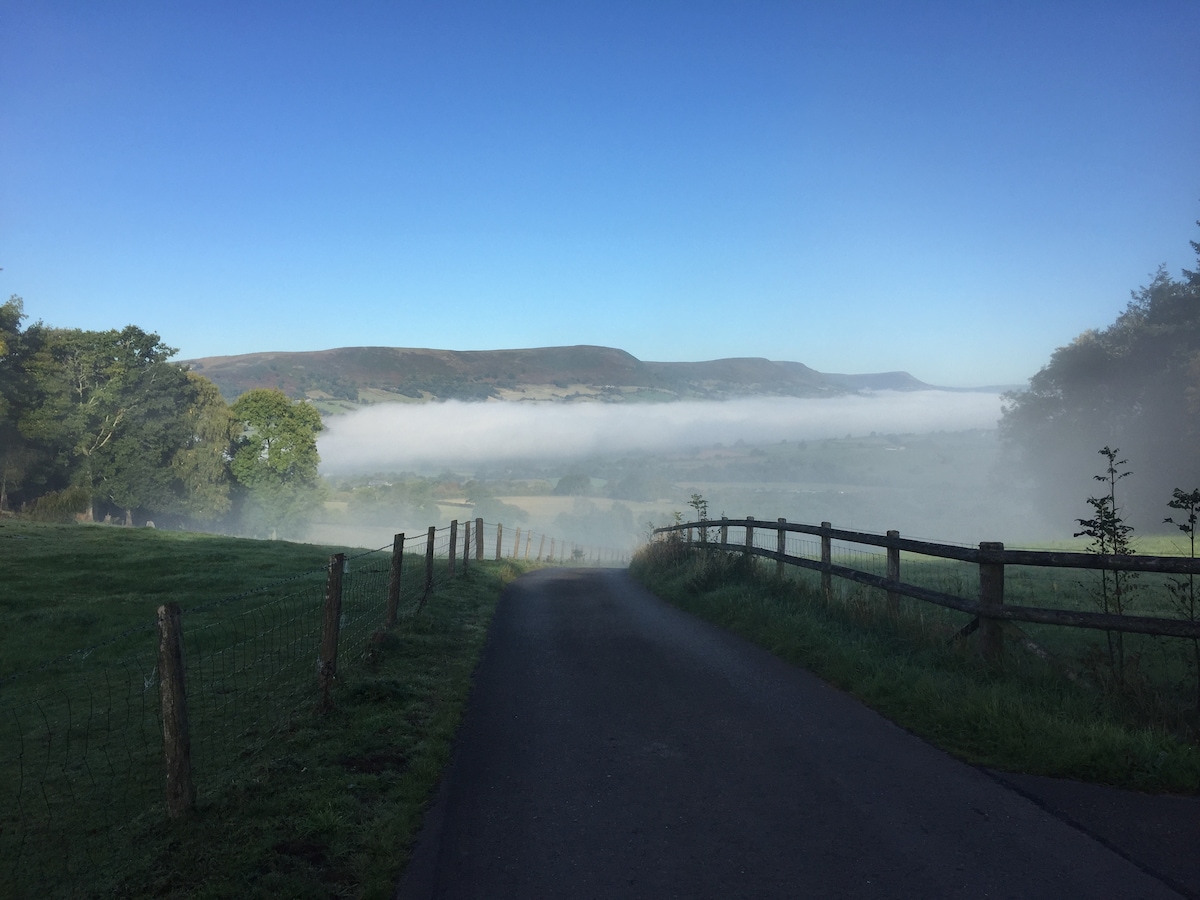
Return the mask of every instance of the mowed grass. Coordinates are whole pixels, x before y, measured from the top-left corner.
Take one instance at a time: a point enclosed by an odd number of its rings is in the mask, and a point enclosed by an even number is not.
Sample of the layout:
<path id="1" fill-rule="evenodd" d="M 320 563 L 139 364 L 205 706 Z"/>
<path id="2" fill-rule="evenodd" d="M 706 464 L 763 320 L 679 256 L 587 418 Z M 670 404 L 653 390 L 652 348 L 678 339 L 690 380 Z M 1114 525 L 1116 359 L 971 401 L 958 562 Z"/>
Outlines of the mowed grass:
<path id="1" fill-rule="evenodd" d="M 346 582 L 360 585 L 343 604 L 343 640 L 333 712 L 318 716 L 314 710 L 316 645 L 325 562 L 336 548 L 100 527 L 53 527 L 3 522 L 0 534 L 6 589 L 0 597 L 5 652 L 20 656 L 23 668 L 6 660 L 0 687 L 0 778 L 19 801 L 6 800 L 0 814 L 0 895 L 155 897 L 387 897 L 391 894 L 451 744 L 501 586 L 521 570 L 510 563 L 481 563 L 440 586 L 419 611 L 411 590 L 396 630 L 370 637 L 381 621 L 386 580 L 386 554 L 352 560 Z M 183 606 L 198 804 L 192 818 L 173 823 L 166 818 L 153 648 L 155 606 L 169 599 Z M 287 579 L 274 590 L 245 592 Z M 263 660 L 281 665 L 259 672 Z"/>
<path id="2" fill-rule="evenodd" d="M 819 576 L 775 577 L 772 562 L 747 563 L 741 555 L 698 551 L 660 542 L 642 550 L 630 568 L 634 575 L 662 598 L 747 638 L 849 692 L 904 727 L 968 762 L 1010 771 L 1070 778 L 1147 791 L 1194 794 L 1200 791 L 1200 760 L 1194 708 L 1156 704 L 1153 696 L 1130 699 L 1083 673 L 1073 680 L 1059 661 L 1045 661 L 1009 640 L 1003 666 L 990 665 L 979 657 L 970 641 L 954 637 L 970 616 L 906 600 L 898 615 L 890 614 L 881 593 L 838 582 L 831 602 L 826 602 L 819 589 Z M 952 570 L 947 579 L 964 577 Z"/>

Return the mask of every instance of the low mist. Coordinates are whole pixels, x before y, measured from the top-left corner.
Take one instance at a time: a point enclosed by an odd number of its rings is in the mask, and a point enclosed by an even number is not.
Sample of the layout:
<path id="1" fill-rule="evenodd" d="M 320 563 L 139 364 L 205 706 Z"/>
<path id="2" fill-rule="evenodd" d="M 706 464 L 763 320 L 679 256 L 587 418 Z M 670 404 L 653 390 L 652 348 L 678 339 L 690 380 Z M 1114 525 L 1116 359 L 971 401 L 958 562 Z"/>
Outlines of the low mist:
<path id="1" fill-rule="evenodd" d="M 593 546 L 633 547 L 653 528 L 687 514 L 694 493 L 706 499 L 710 515 L 814 523 L 829 521 L 840 527 L 881 533 L 894 528 L 909 536 L 958 543 L 999 540 L 1014 544 L 1070 534 L 1076 513 L 1066 510 L 1053 522 L 1040 517 L 1003 454 L 996 427 L 1003 401 L 998 393 L 927 391 L 874 393 L 823 399 L 772 398 L 652 404 L 446 403 L 377 406 L 329 419 L 319 444 L 325 470 L 340 487 L 328 525 L 372 530 L 369 538 L 382 547 L 392 530 L 423 530 L 424 525 L 474 517 Z"/>
<path id="2" fill-rule="evenodd" d="M 676 449 L 733 442 L 760 443 L 882 433 L 918 433 L 995 427 L 1002 406 L 999 394 L 937 391 L 886 392 L 820 399 L 776 398 L 648 404 L 478 403 L 386 404 L 327 419 L 319 446 L 324 471 L 338 473 L 488 465 L 513 459 L 567 460 L 598 455 L 669 452 Z"/>

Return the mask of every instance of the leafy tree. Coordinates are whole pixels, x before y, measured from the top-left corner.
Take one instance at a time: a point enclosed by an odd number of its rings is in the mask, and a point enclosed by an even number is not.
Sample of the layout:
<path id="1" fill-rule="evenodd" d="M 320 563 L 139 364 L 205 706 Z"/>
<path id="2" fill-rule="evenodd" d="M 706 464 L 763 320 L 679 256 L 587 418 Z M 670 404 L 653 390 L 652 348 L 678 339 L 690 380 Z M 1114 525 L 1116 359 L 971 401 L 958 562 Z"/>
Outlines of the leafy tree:
<path id="1" fill-rule="evenodd" d="M 228 456 L 233 440 L 233 417 L 215 385 L 195 373 L 184 372 L 172 392 L 163 391 L 149 395 L 125 430 L 98 455 L 93 468 L 99 495 L 125 512 L 126 524 L 132 524 L 132 510 L 141 509 L 153 514 L 166 514 L 211 522 L 231 510 Z"/>
<path id="2" fill-rule="evenodd" d="M 193 518 L 204 521 L 214 520 L 228 513 L 231 507 L 231 478 L 229 468 L 229 460 L 235 437 L 235 422 L 233 414 L 214 382 L 188 371 L 189 401 L 180 412 L 184 426 L 182 441 L 171 458 L 171 467 L 174 478 L 182 493 L 184 511 Z"/>
<path id="3" fill-rule="evenodd" d="M 15 296 L 0 307 L 0 509 L 8 505 L 10 491 L 17 491 L 21 499 L 36 501 L 38 509 L 58 515 L 87 497 L 81 508 L 94 517 L 96 502 L 117 506 L 129 522 L 134 511 L 211 519 L 229 509 L 228 453 L 232 436 L 230 411 L 213 383 L 169 361 L 176 351 L 162 343 L 158 336 L 133 326 L 104 332 L 49 328 L 39 322 L 22 332 L 23 302 Z"/>
<path id="4" fill-rule="evenodd" d="M 0 307 L 0 510 L 9 508 L 9 490 L 16 490 L 37 467 L 38 449 L 19 431 L 18 422 L 22 410 L 30 401 L 29 379 L 24 365 L 30 348 L 30 341 L 21 329 L 21 322 L 26 318 L 21 298 L 14 295 Z"/>
<path id="5" fill-rule="evenodd" d="M 516 505 L 504 502 L 495 497 L 487 496 L 483 496 L 473 500 L 473 507 L 470 518 L 481 518 L 490 523 L 501 523 L 507 526 L 522 524 L 527 521 L 529 517 L 525 510 Z"/>
<path id="6" fill-rule="evenodd" d="M 246 504 L 244 511 L 246 523 L 251 529 L 264 528 L 297 532 L 303 521 L 322 501 L 321 484 L 318 475 L 319 456 L 316 445 L 316 436 L 323 428 L 319 412 L 307 402 L 290 400 L 282 391 L 271 389 L 256 389 L 243 394 L 232 406 L 233 417 L 243 430 L 242 436 L 235 442 L 231 465 L 232 474 L 244 492 Z"/>
<path id="7" fill-rule="evenodd" d="M 32 380 L 34 401 L 20 414 L 20 433 L 38 443 L 52 458 L 57 469 L 73 484 L 88 490 L 92 498 L 106 499 L 128 510 L 144 506 L 163 508 L 170 485 L 157 469 L 169 463 L 179 431 L 175 425 L 179 401 L 186 395 L 187 376 L 183 369 L 167 361 L 177 351 L 163 344 L 157 335 L 130 325 L 123 329 L 100 332 L 38 328 L 39 345 L 28 357 L 26 368 Z"/>
<path id="8" fill-rule="evenodd" d="M 1200 272 L 1184 271 L 1185 280 L 1174 280 L 1160 267 L 1150 284 L 1132 293 L 1131 301 L 1113 324 L 1102 330 L 1087 330 L 1070 344 L 1055 351 L 1049 362 L 1031 379 L 1029 390 L 1007 394 L 1000 431 L 1021 470 L 1030 476 L 1048 512 L 1063 509 L 1086 490 L 1087 476 L 1077 463 L 1095 446 L 1118 444 L 1140 461 L 1144 475 L 1128 494 L 1128 507 L 1135 516 L 1156 519 L 1161 497 L 1180 481 L 1200 481 L 1200 455 L 1195 451 L 1200 423 Z M 1199 256 L 1200 244 L 1192 242 Z"/>
<path id="9" fill-rule="evenodd" d="M 21 331 L 21 322 L 26 318 L 21 297 L 14 295 L 0 307 L 0 421 L 10 414 L 13 396 L 19 375 Z"/>
<path id="10" fill-rule="evenodd" d="M 96 454 L 92 464 L 93 485 L 99 497 L 125 511 L 125 524 L 132 524 L 134 508 L 156 513 L 187 514 L 192 508 L 191 485 L 185 485 L 180 477 L 183 471 L 174 464 L 181 451 L 195 440 L 193 410 L 202 387 L 197 377 L 176 366 L 164 366 L 136 387 L 141 396 L 138 403 L 130 407 L 122 427 L 110 442 Z M 229 448 L 227 441 L 220 451 Z"/>
<path id="11" fill-rule="evenodd" d="M 650 501 L 669 496 L 673 493 L 673 487 L 665 478 L 643 471 L 640 467 L 632 470 L 609 482 L 607 489 L 608 495 L 615 499 L 639 501 Z"/>
<path id="12" fill-rule="evenodd" d="M 589 476 L 581 474 L 569 474 L 559 479 L 553 491 L 556 496 L 588 496 L 591 492 L 591 480 Z"/>

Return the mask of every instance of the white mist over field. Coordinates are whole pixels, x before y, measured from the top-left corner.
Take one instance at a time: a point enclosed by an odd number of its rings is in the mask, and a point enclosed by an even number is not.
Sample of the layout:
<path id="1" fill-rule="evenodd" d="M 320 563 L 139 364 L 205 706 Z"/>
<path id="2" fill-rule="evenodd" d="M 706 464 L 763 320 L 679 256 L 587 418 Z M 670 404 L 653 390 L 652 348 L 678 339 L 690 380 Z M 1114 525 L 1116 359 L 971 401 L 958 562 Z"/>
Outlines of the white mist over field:
<path id="1" fill-rule="evenodd" d="M 533 458 L 548 460 L 642 452 L 669 452 L 673 449 L 735 442 L 760 443 L 883 433 L 918 433 L 995 427 L 1001 411 L 1000 394 L 920 390 L 916 392 L 880 392 L 832 398 L 752 398 L 724 401 L 685 401 L 669 403 L 593 403 L 457 402 L 379 405 L 328 418 L 318 444 L 324 471 L 341 473 L 411 469 L 426 466 L 452 467 Z"/>

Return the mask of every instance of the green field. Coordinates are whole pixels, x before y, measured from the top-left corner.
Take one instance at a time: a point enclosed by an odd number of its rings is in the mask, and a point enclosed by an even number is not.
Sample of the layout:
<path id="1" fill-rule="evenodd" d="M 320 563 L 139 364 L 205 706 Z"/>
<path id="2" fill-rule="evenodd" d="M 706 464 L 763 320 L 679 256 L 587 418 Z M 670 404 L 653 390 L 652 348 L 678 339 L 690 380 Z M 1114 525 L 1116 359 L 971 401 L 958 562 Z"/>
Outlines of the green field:
<path id="1" fill-rule="evenodd" d="M 406 566 L 399 626 L 382 635 L 389 555 L 347 549 L 335 711 L 317 716 L 315 666 L 328 556 L 338 548 L 98 526 L 41 526 L 0 521 L 0 564 L 7 576 L 0 614 L 0 896 L 389 896 L 428 797 L 444 762 L 500 587 L 518 571 L 511 563 L 480 563 L 450 582 L 439 571 L 437 591 L 419 612 L 421 566 Z M 167 824 L 156 669 L 155 608 L 168 600 L 182 605 L 197 810 L 191 820 Z"/>

